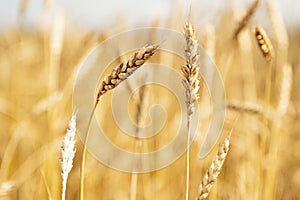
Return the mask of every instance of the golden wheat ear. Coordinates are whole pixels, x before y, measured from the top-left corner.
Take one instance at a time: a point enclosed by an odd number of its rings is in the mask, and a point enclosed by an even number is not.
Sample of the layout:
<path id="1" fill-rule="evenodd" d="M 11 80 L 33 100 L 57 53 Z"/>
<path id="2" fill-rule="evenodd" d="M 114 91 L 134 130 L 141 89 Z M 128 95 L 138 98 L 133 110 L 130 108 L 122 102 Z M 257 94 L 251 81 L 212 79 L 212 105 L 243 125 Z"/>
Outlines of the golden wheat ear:
<path id="1" fill-rule="evenodd" d="M 99 101 L 100 97 L 108 91 L 114 88 L 124 80 L 126 79 L 133 73 L 141 66 L 154 54 L 158 47 L 158 45 L 154 44 L 149 44 L 151 45 L 147 45 L 136 52 L 134 54 L 129 60 L 122 63 L 120 65 L 113 69 L 111 73 L 105 77 L 100 86 L 99 92 L 98 92 L 97 96 L 96 103 Z"/>
<path id="2" fill-rule="evenodd" d="M 200 82 L 199 80 L 200 72 L 198 64 L 199 55 L 198 54 L 198 48 L 199 44 L 196 36 L 194 28 L 191 24 L 187 22 L 184 27 L 184 34 L 186 41 L 185 55 L 186 63 L 181 69 L 184 76 L 184 78 L 182 82 L 185 89 L 185 93 L 186 99 L 185 99 L 187 111 L 187 149 L 186 172 L 186 200 L 188 200 L 189 196 L 189 173 L 190 168 L 189 165 L 190 153 L 189 149 L 190 141 L 190 134 L 191 118 L 194 111 L 194 105 L 198 98 L 199 98 L 198 94 L 200 86 L 199 87 Z"/>
<path id="3" fill-rule="evenodd" d="M 198 93 L 200 88 L 199 83 L 200 85 L 199 75 L 200 77 L 200 69 L 198 65 L 198 61 L 199 57 L 198 50 L 199 45 L 196 36 L 194 29 L 194 28 L 190 23 L 186 23 L 184 27 L 184 34 L 186 41 L 186 47 L 185 52 L 186 64 L 181 67 L 182 72 L 185 78 L 183 81 L 183 84 L 186 90 L 186 102 L 188 109 L 188 114 L 192 114 L 193 113 L 192 108 L 194 103 L 198 98 Z"/>
<path id="4" fill-rule="evenodd" d="M 263 114 L 263 106 L 257 103 L 249 102 L 241 102 L 236 100 L 232 100 L 227 103 L 226 108 L 242 113 L 255 114 Z"/>
<path id="5" fill-rule="evenodd" d="M 267 62 L 269 62 L 273 59 L 274 55 L 274 52 L 273 47 L 268 36 L 262 27 L 258 26 L 257 25 L 254 29 L 254 34 L 258 45 L 263 55 Z"/>
<path id="6" fill-rule="evenodd" d="M 217 178 L 220 173 L 225 160 L 229 151 L 230 141 L 231 133 L 230 133 L 222 144 L 219 145 L 218 151 L 215 157 L 210 166 L 207 170 L 202 181 L 199 186 L 197 195 L 196 200 L 202 200 L 207 198 L 213 186 L 213 185 L 217 179 Z"/>

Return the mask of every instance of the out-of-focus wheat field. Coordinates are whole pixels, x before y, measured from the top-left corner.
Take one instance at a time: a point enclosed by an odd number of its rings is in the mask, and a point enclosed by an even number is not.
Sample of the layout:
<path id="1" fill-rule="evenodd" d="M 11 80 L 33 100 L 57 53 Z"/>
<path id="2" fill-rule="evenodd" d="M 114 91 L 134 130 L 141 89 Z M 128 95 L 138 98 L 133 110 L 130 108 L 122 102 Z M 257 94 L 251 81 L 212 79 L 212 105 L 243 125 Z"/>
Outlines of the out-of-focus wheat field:
<path id="1" fill-rule="evenodd" d="M 300 26 L 286 26 L 279 11 L 277 1 L 262 1 L 258 8 L 263 17 L 253 17 L 237 38 L 233 38 L 234 31 L 247 8 L 234 8 L 217 13 L 215 24 L 197 25 L 197 7 L 191 6 L 190 18 L 195 27 L 199 42 L 210 56 L 220 71 L 224 83 L 227 104 L 233 102 L 241 106 L 254 105 L 259 108 L 259 112 L 255 113 L 240 110 L 228 109 L 222 135 L 218 142 L 220 144 L 232 129 L 230 150 L 222 170 L 210 194 L 208 199 L 300 199 L 300 95 L 298 87 L 300 83 Z M 119 20 L 112 29 L 102 30 L 88 30 L 79 25 L 73 26 L 64 20 L 64 15 L 59 13 L 51 18 L 47 26 L 25 26 L 21 24 L 15 27 L 2 27 L 0 31 L 0 200 L 17 199 L 61 199 L 61 171 L 59 161 L 60 147 L 72 114 L 72 95 L 78 69 L 90 50 L 112 35 L 127 30 L 126 21 Z M 170 165 L 157 171 L 138 175 L 136 199 L 185 199 L 185 187 L 186 153 L 180 158 Z M 131 174 L 117 171 L 103 165 L 92 156 L 88 154 L 85 177 L 85 199 L 130 199 Z M 200 97 L 198 101 L 201 114 L 199 132 L 196 139 L 191 146 L 191 160 L 189 193 L 192 200 L 196 198 L 198 187 L 217 150 L 217 144 L 206 159 L 198 160 L 201 142 L 209 126 L 211 114 L 211 106 L 210 97 L 204 82 L 201 82 Z M 148 107 L 155 103 L 162 104 L 166 111 L 167 119 L 164 129 L 157 135 L 144 143 L 151 151 L 169 142 L 173 137 L 172 133 L 177 131 L 180 114 L 173 109 L 174 96 L 157 88 L 149 86 Z M 122 132 L 117 129 L 111 117 L 110 93 L 101 100 L 102 113 L 98 113 L 104 125 L 108 138 L 122 148 L 134 152 L 134 139 L 122 136 Z M 269 36 L 275 52 L 271 68 L 271 95 L 268 104 L 264 103 L 265 86 L 268 65 L 258 47 L 252 30 L 255 25 L 262 26 Z M 83 144 L 77 136 L 74 165 L 68 179 L 66 199 L 79 199 L 80 169 Z M 183 33 L 183 25 L 187 19 L 180 3 L 176 3 L 168 17 L 155 19 L 151 26 L 169 28 Z M 164 63 L 180 72 L 181 63 L 171 56 L 161 54 L 153 56 L 153 61 Z M 133 98 L 129 107 L 130 112 L 133 117 L 137 107 Z M 20 9 L 20 20 L 28 11 Z M 45 0 L 45 16 L 49 6 Z M 129 57 L 123 56 L 119 60 L 123 60 Z"/>

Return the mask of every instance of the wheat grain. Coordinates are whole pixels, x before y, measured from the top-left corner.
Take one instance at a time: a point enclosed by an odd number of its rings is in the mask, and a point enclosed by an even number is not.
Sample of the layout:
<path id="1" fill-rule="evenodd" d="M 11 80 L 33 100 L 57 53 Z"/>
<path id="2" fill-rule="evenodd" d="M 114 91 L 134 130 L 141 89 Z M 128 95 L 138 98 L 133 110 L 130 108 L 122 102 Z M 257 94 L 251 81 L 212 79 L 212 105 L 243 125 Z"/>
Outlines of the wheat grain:
<path id="1" fill-rule="evenodd" d="M 150 44 L 151 45 L 147 45 L 136 52 L 134 54 L 128 61 L 124 62 L 115 68 L 113 70 L 110 74 L 105 77 L 100 86 L 99 93 L 98 91 L 96 102 L 97 103 L 102 95 L 108 91 L 114 88 L 124 80 L 126 79 L 142 65 L 154 54 L 158 47 L 158 45 Z"/>
<path id="2" fill-rule="evenodd" d="M 235 31 L 234 32 L 234 37 L 236 40 L 239 34 L 246 26 L 249 22 L 250 20 L 253 16 L 258 7 L 259 3 L 259 0 L 255 0 L 249 7 L 246 13 L 243 17 L 238 24 L 238 25 Z"/>
<path id="3" fill-rule="evenodd" d="M 231 133 L 220 146 L 219 145 L 218 151 L 215 157 L 210 166 L 207 170 L 202 181 L 199 186 L 197 195 L 196 200 L 202 200 L 207 198 L 212 188 L 214 183 L 216 180 L 218 176 L 221 171 L 223 165 L 229 150 Z"/>
<path id="4" fill-rule="evenodd" d="M 73 166 L 73 160 L 75 156 L 76 151 L 75 147 L 76 121 L 76 115 L 74 114 L 70 120 L 69 122 L 69 126 L 63 141 L 63 143 L 61 147 L 61 152 L 60 163 L 62 171 L 61 173 L 62 177 L 62 200 L 66 199 L 65 198 L 66 191 L 66 187 L 68 176 Z"/>
<path id="5" fill-rule="evenodd" d="M 268 62 L 272 60 L 274 55 L 273 48 L 273 47 L 271 43 L 269 38 L 264 30 L 260 26 L 256 26 L 254 30 L 255 34 L 255 37 L 258 45 L 263 55 Z"/>

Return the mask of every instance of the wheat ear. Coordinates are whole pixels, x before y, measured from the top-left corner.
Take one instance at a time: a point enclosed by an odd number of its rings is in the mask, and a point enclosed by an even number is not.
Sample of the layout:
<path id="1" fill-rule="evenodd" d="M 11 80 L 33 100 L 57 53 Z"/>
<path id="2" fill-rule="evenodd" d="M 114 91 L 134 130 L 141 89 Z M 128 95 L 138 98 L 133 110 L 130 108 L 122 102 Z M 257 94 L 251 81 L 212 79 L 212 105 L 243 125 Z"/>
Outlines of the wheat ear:
<path id="1" fill-rule="evenodd" d="M 274 52 L 273 47 L 271 43 L 269 38 L 264 30 L 260 26 L 256 26 L 254 30 L 255 37 L 258 45 L 263 55 L 267 62 L 269 62 L 273 59 L 274 55 Z"/>
<path id="2" fill-rule="evenodd" d="M 101 96 L 107 92 L 107 91 L 112 89 L 114 88 L 124 80 L 126 79 L 133 73 L 141 66 L 145 63 L 145 61 L 151 57 L 155 52 L 158 47 L 158 45 L 146 45 L 146 46 L 140 49 L 139 51 L 135 52 L 133 56 L 127 61 L 114 68 L 110 74 L 106 76 L 102 82 L 97 96 L 96 103 L 97 104 Z"/>
<path id="3" fill-rule="evenodd" d="M 246 26 L 250 20 L 254 15 L 254 13 L 255 13 L 257 9 L 259 4 L 259 0 L 255 0 L 249 7 L 247 10 L 246 14 L 243 17 L 239 22 L 237 27 L 235 31 L 234 32 L 234 39 L 238 39 L 237 38 L 239 34 Z"/>
<path id="4" fill-rule="evenodd" d="M 212 162 L 210 166 L 207 170 L 202 181 L 199 186 L 197 195 L 196 200 L 202 200 L 207 198 L 212 188 L 214 183 L 217 179 L 218 176 L 221 171 L 223 165 L 228 153 L 230 144 L 230 140 L 231 134 L 229 134 L 229 135 L 222 144 L 219 145 L 218 151 Z"/>
<path id="5" fill-rule="evenodd" d="M 66 188 L 68 176 L 73 166 L 73 160 L 75 156 L 76 151 L 75 147 L 76 121 L 76 115 L 74 114 L 71 119 L 70 119 L 68 128 L 65 136 L 63 140 L 63 143 L 61 147 L 61 156 L 59 160 L 60 162 L 62 173 L 61 171 L 62 179 L 62 200 L 65 200 L 66 190 Z"/>
<path id="6" fill-rule="evenodd" d="M 188 200 L 189 190 L 189 163 L 190 153 L 189 149 L 190 141 L 190 129 L 191 117 L 194 111 L 194 103 L 198 100 L 199 82 L 199 76 L 200 74 L 198 64 L 198 57 L 199 59 L 198 50 L 199 45 L 195 33 L 194 28 L 191 24 L 187 22 L 184 27 L 184 34 L 186 41 L 186 46 L 185 53 L 186 63 L 181 69 L 185 78 L 184 78 L 182 82 L 185 89 L 187 112 L 187 149 L 186 172 L 186 200 Z"/>
<path id="7" fill-rule="evenodd" d="M 263 106 L 259 104 L 251 102 L 242 102 L 234 100 L 230 101 L 229 101 L 226 106 L 227 108 L 235 111 L 243 113 L 256 114 L 262 114 L 264 113 L 263 108 Z"/>
<path id="8" fill-rule="evenodd" d="M 103 81 L 101 83 L 93 109 L 88 121 L 88 127 L 86 131 L 86 136 L 84 142 L 84 146 L 82 156 L 81 168 L 80 179 L 80 200 L 83 200 L 84 186 L 84 179 L 85 165 L 87 146 L 88 139 L 89 135 L 89 131 L 92 119 L 95 111 L 99 102 L 101 96 L 107 92 L 108 90 L 112 90 L 114 88 L 127 78 L 132 74 L 140 67 L 154 54 L 158 47 L 158 45 L 152 44 L 148 45 L 147 45 L 140 49 L 136 52 L 134 54 L 129 60 L 122 63 L 120 65 L 113 69 L 111 73 L 105 77 Z"/>

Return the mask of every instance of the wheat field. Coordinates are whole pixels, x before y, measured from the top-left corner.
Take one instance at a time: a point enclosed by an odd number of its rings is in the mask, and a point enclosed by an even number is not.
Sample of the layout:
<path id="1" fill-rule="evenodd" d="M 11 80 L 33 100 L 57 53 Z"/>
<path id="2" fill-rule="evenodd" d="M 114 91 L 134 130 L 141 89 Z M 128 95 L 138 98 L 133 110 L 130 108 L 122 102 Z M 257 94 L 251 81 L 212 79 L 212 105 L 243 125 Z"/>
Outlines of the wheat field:
<path id="1" fill-rule="evenodd" d="M 184 28 L 187 20 L 194 26 L 196 37 L 192 38 L 202 46 L 215 64 L 220 72 L 225 87 L 227 108 L 225 121 L 221 136 L 207 157 L 199 159 L 198 155 L 213 114 L 209 90 L 201 77 L 195 82 L 188 82 L 198 95 L 195 101 L 201 113 L 196 137 L 189 150 L 173 163 L 156 171 L 135 175 L 130 173 L 118 171 L 104 165 L 88 152 L 85 156 L 84 191 L 81 198 L 81 172 L 84 148 L 84 143 L 76 134 L 75 141 L 76 152 L 66 185 L 66 199 L 146 199 L 202 199 L 199 195 L 208 199 L 300 199 L 300 99 L 297 87 L 300 83 L 300 26 L 286 27 L 279 11 L 277 1 L 254 1 L 242 10 L 233 7 L 231 12 L 221 12 L 217 14 L 218 23 L 199 27 L 196 16 L 197 7 L 191 6 L 189 19 L 185 17 L 179 3 L 172 6 L 175 11 L 165 19 L 158 19 L 152 23 L 152 27 L 163 27 L 178 31 L 184 39 Z M 63 23 L 62 16 L 54 17 L 52 25 L 46 28 L 38 26 L 28 28 L 21 25 L 14 28 L 6 26 L 0 30 L 0 194 L 0 200 L 25 199 L 62 199 L 62 184 L 60 159 L 62 142 L 68 128 L 68 122 L 76 111 L 72 106 L 72 100 L 77 73 L 90 51 L 114 34 L 126 30 L 126 23 L 120 25 L 120 30 L 110 29 L 106 31 L 88 30 Z M 151 120 L 149 114 L 151 105 L 160 104 L 164 109 L 166 117 L 164 126 L 158 134 L 146 140 L 138 140 L 123 133 L 114 121 L 111 102 L 112 92 L 106 88 L 99 102 L 100 109 L 94 111 L 108 139 L 122 149 L 131 152 L 145 153 L 157 150 L 170 142 L 179 128 L 181 113 L 176 104 L 176 96 L 169 91 L 156 85 L 148 85 L 133 91 L 130 87 L 146 77 L 133 76 L 117 84 L 126 85 L 126 93 L 133 93 L 129 102 L 119 102 L 127 107 L 129 116 L 138 124 L 160 123 L 161 118 Z M 158 49 L 148 61 L 164 64 L 181 73 L 182 66 L 186 65 L 186 60 Z M 99 78 L 100 81 L 116 67 L 130 58 L 134 51 L 124 55 L 119 55 Z M 203 195 L 206 191 L 199 189 L 210 183 L 209 195 Z M 258 11 L 264 13 L 264 19 L 255 17 Z M 26 15 L 26 11 L 20 8 L 20 16 Z M 49 4 L 45 0 L 45 13 Z M 144 36 L 135 36 L 137 41 Z M 211 163 L 218 169 L 212 169 Z M 189 78 L 185 73 L 182 78 Z M 78 119 L 77 124 L 83 123 Z M 141 70 L 148 70 L 142 66 Z M 123 41 L 131 43 L 135 41 Z"/>

